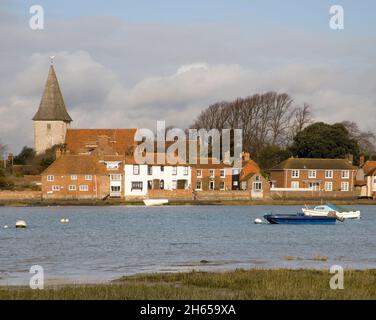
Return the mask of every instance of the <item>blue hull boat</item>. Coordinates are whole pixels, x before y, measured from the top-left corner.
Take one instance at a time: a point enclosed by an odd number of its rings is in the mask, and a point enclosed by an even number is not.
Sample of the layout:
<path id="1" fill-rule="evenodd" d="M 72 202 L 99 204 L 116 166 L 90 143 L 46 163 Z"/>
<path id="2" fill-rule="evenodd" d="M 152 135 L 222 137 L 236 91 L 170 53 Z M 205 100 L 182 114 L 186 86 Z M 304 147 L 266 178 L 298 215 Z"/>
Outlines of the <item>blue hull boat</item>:
<path id="1" fill-rule="evenodd" d="M 307 216 L 300 214 L 266 214 L 268 215 L 264 215 L 264 217 L 269 223 L 274 224 L 292 224 L 296 225 L 303 224 L 328 225 L 332 225 L 336 223 L 337 218 L 336 217 L 324 216 Z"/>

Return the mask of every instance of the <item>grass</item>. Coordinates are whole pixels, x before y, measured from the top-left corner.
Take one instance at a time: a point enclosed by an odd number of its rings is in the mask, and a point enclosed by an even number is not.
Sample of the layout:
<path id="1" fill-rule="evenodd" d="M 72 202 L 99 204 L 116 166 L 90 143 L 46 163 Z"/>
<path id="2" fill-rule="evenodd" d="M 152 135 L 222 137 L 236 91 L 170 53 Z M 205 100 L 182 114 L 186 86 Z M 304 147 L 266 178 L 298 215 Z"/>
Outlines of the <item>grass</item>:
<path id="1" fill-rule="evenodd" d="M 330 290 L 329 282 L 332 275 L 327 271 L 309 270 L 305 269 L 297 270 L 280 269 L 276 270 L 253 269 L 251 270 L 238 270 L 230 272 L 216 273 L 197 272 L 153 274 L 130 276 L 124 277 L 108 284 L 92 285 L 71 285 L 52 287 L 41 290 L 33 290 L 23 287 L 0 287 L 0 299 L 189 299 L 207 299 L 211 300 L 224 299 L 342 299 L 376 299 L 376 269 L 360 271 L 346 270 L 344 274 L 344 290 Z"/>

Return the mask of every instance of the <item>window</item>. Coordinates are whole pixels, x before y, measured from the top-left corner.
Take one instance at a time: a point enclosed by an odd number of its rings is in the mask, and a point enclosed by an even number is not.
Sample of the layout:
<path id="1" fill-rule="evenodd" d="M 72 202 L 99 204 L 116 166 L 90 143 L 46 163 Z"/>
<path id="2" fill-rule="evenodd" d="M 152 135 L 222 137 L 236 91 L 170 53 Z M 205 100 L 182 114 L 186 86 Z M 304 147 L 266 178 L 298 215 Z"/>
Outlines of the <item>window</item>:
<path id="1" fill-rule="evenodd" d="M 148 190 L 152 190 L 153 188 L 153 184 L 152 180 L 148 180 L 147 184 Z"/>
<path id="2" fill-rule="evenodd" d="M 201 169 L 197 169 L 196 173 L 197 171 L 197 177 L 202 177 L 202 170 Z"/>
<path id="3" fill-rule="evenodd" d="M 333 177 L 333 170 L 325 170 L 325 178 L 330 179 L 334 178 Z"/>
<path id="4" fill-rule="evenodd" d="M 140 167 L 137 163 L 137 165 L 133 165 L 133 175 L 139 175 L 140 171 Z"/>
<path id="5" fill-rule="evenodd" d="M 172 188 L 173 190 L 177 189 L 177 180 L 172 180 Z"/>
<path id="6" fill-rule="evenodd" d="M 210 169 L 209 171 L 209 175 L 212 179 L 215 175 L 215 170 L 214 169 Z"/>
<path id="7" fill-rule="evenodd" d="M 225 190 L 225 185 L 224 181 L 221 181 L 220 184 L 220 190 Z"/>
<path id="8" fill-rule="evenodd" d="M 111 174 L 110 176 L 110 180 L 113 181 L 121 181 L 121 175 L 119 174 Z"/>
<path id="9" fill-rule="evenodd" d="M 150 165 L 149 164 L 147 168 L 148 170 L 148 175 L 152 175 L 153 171 L 152 169 L 154 168 Z"/>
<path id="10" fill-rule="evenodd" d="M 162 180 L 164 179 L 160 180 L 160 189 L 163 190 L 164 188 L 164 180 Z"/>
<path id="11" fill-rule="evenodd" d="M 299 174 L 300 174 L 299 170 L 292 170 L 291 173 L 291 177 L 294 178 L 299 178 Z"/>
<path id="12" fill-rule="evenodd" d="M 308 173 L 308 178 L 316 178 L 316 170 L 309 170 Z"/>
<path id="13" fill-rule="evenodd" d="M 143 188 L 143 182 L 141 181 L 133 181 L 132 184 L 131 191 L 136 190 L 142 190 Z"/>
<path id="14" fill-rule="evenodd" d="M 92 180 L 92 175 L 85 175 L 85 180 L 90 181 Z"/>
<path id="15" fill-rule="evenodd" d="M 254 183 L 253 181 L 253 190 L 257 192 L 263 191 L 262 190 L 262 182 L 255 181 Z"/>
<path id="16" fill-rule="evenodd" d="M 120 192 L 121 191 L 121 187 L 119 186 L 111 186 L 111 192 Z"/>
<path id="17" fill-rule="evenodd" d="M 88 191 L 88 185 L 80 185 L 79 190 L 84 192 Z"/>
<path id="18" fill-rule="evenodd" d="M 52 175 L 48 175 L 47 177 L 47 181 L 54 181 L 54 176 Z"/>
<path id="19" fill-rule="evenodd" d="M 345 191 L 343 192 L 349 191 L 349 183 L 347 182 L 341 182 L 341 191 Z"/>
<path id="20" fill-rule="evenodd" d="M 300 185 L 299 187 L 299 181 L 292 181 L 291 184 L 291 188 L 294 189 L 299 189 Z"/>
<path id="21" fill-rule="evenodd" d="M 106 165 L 108 170 L 112 170 L 120 168 L 119 167 L 119 163 L 112 162 L 108 162 Z"/>
<path id="22" fill-rule="evenodd" d="M 56 185 L 54 185 L 53 187 L 52 185 L 52 190 L 55 191 L 60 191 L 60 186 Z"/>
<path id="23" fill-rule="evenodd" d="M 160 169 L 161 172 L 164 172 L 164 166 L 161 166 Z"/>
<path id="24" fill-rule="evenodd" d="M 329 181 L 325 182 L 325 191 L 332 191 L 333 189 L 333 183 L 331 182 L 327 182 Z"/>
<path id="25" fill-rule="evenodd" d="M 197 181 L 196 184 L 196 190 L 202 190 L 202 181 Z"/>
<path id="26" fill-rule="evenodd" d="M 341 175 L 342 178 L 344 179 L 348 179 L 349 177 L 349 170 L 342 170 Z"/>
<path id="27" fill-rule="evenodd" d="M 183 171 L 184 175 L 188 175 L 189 169 L 186 165 L 183 170 L 185 171 Z"/>
<path id="28" fill-rule="evenodd" d="M 214 181 L 210 181 L 209 184 L 209 190 L 214 190 L 215 186 L 215 185 Z"/>
<path id="29" fill-rule="evenodd" d="M 174 166 L 172 168 L 172 173 L 173 175 L 177 175 L 177 168 L 178 167 Z"/>
<path id="30" fill-rule="evenodd" d="M 261 177 L 260 176 L 256 176 L 255 179 L 255 181 L 261 181 Z"/>
<path id="31" fill-rule="evenodd" d="M 320 189 L 320 183 L 318 182 L 310 182 L 309 185 L 309 189 L 313 191 L 319 191 Z"/>
<path id="32" fill-rule="evenodd" d="M 222 169 L 220 171 L 220 177 L 223 178 L 225 177 L 225 171 L 226 170 Z"/>
<path id="33" fill-rule="evenodd" d="M 75 191 L 76 189 L 76 185 L 69 185 L 68 189 L 70 190 L 68 191 Z"/>
<path id="34" fill-rule="evenodd" d="M 71 175 L 70 179 L 71 177 L 71 180 L 77 180 L 77 175 Z"/>

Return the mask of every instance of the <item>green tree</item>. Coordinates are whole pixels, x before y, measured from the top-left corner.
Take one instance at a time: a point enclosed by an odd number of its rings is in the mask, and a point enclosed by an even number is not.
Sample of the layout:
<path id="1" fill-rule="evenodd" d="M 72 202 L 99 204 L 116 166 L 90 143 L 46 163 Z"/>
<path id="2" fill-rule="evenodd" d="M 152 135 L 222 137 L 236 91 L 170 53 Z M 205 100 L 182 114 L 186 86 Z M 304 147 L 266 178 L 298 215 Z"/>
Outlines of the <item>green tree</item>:
<path id="1" fill-rule="evenodd" d="M 14 158 L 14 162 L 15 164 L 24 165 L 28 163 L 32 160 L 33 160 L 36 154 L 35 150 L 34 149 L 30 147 L 24 146 L 20 153 Z"/>
<path id="2" fill-rule="evenodd" d="M 307 127 L 296 135 L 290 148 L 291 153 L 295 156 L 302 158 L 344 158 L 350 154 L 353 155 L 354 159 L 358 159 L 359 155 L 359 147 L 357 141 L 351 137 L 348 131 L 343 124 L 339 123 L 331 125 L 321 122 L 317 122 Z"/>
<path id="3" fill-rule="evenodd" d="M 291 156 L 291 154 L 289 150 L 283 149 L 279 146 L 277 145 L 268 145 L 264 147 L 257 153 L 256 158 L 256 160 L 262 170 L 267 172 L 270 169 Z"/>

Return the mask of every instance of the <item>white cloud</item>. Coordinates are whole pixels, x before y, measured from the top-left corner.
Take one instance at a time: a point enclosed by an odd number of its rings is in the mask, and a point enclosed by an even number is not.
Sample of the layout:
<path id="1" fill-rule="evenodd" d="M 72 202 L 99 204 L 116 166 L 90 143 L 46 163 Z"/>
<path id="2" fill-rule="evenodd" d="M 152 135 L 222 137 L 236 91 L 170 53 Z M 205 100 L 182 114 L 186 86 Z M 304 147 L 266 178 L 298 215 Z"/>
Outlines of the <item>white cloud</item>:
<path id="1" fill-rule="evenodd" d="M 376 48 L 374 39 L 334 37 L 326 34 L 309 34 L 292 30 L 271 30 L 263 28 L 263 33 L 234 26 L 209 25 L 183 26 L 128 24 L 113 18 L 87 18 L 79 20 L 59 21 L 50 20 L 43 32 L 37 33 L 28 30 L 24 21 L 8 19 L 0 20 L 0 29 L 7 31 L 0 34 L 2 60 L 7 62 L 0 65 L 0 115 L 2 119 L 0 138 L 16 152 L 25 144 L 32 145 L 32 117 L 37 109 L 47 75 L 50 55 L 55 55 L 55 66 L 67 107 L 74 120 L 73 127 L 155 127 L 155 121 L 159 119 L 166 120 L 168 125 L 189 126 L 201 110 L 214 102 L 271 90 L 290 93 L 298 103 L 306 102 L 312 104 L 315 117 L 325 121 L 356 120 L 365 129 L 373 129 L 375 118 L 373 110 L 376 103 L 376 65 L 373 58 Z"/>

